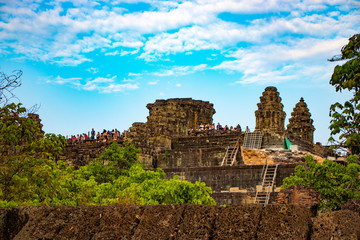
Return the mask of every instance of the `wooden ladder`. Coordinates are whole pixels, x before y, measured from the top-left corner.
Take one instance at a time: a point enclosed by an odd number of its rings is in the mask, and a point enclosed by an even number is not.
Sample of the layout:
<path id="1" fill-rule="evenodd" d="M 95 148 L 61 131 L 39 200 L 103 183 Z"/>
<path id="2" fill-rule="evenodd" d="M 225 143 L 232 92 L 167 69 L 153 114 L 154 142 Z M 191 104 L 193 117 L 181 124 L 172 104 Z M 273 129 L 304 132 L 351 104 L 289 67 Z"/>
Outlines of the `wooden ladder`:
<path id="1" fill-rule="evenodd" d="M 255 203 L 266 205 L 269 203 L 270 195 L 273 190 L 273 187 L 275 182 L 278 165 L 279 164 L 273 165 L 269 165 L 266 163 L 263 168 L 262 175 L 262 182 L 260 190 L 257 189 L 255 197 Z"/>
<path id="2" fill-rule="evenodd" d="M 238 152 L 240 145 L 240 139 L 239 137 L 234 147 L 228 146 L 224 157 L 222 161 L 221 166 L 232 166 L 234 163 L 236 159 L 236 156 Z"/>

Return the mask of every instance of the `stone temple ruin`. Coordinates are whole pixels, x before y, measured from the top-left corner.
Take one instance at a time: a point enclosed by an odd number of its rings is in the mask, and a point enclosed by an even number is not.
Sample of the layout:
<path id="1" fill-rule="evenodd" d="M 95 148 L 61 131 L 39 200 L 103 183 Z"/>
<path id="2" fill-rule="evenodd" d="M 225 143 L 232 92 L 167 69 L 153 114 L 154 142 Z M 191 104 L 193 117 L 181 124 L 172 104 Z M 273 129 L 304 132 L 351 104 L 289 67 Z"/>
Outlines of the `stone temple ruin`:
<path id="1" fill-rule="evenodd" d="M 275 87 L 267 87 L 260 98 L 260 103 L 258 103 L 258 110 L 255 111 L 256 121 L 256 130 L 261 131 L 271 132 L 281 134 L 283 134 L 285 130 L 284 127 L 284 123 L 286 114 L 283 110 L 283 104 L 281 103 L 281 99 L 277 90 Z"/>
<path id="2" fill-rule="evenodd" d="M 287 135 L 291 135 L 290 139 L 291 138 L 297 138 L 310 143 L 313 143 L 313 134 L 315 130 L 314 126 L 313 125 L 313 121 L 310 117 L 311 115 L 303 98 L 301 98 L 299 104 L 298 102 L 293 110 L 293 111 L 289 120 L 289 124 L 287 126 Z"/>
<path id="3" fill-rule="evenodd" d="M 223 131 L 219 130 L 207 130 L 189 133 L 189 129 L 194 129 L 202 123 L 212 124 L 215 111 L 211 103 L 204 101 L 194 100 L 190 98 L 159 100 L 152 104 L 148 104 L 149 114 L 146 123 L 134 123 L 126 137 L 137 147 L 142 149 L 140 160 L 150 169 L 161 167 L 169 178 L 177 175 L 183 180 L 204 182 L 213 189 L 213 196 L 218 204 L 233 204 L 257 202 L 266 204 L 273 201 L 278 192 L 284 178 L 290 176 L 297 165 L 304 164 L 305 155 L 313 154 L 316 161 L 322 161 L 328 156 L 334 153 L 327 148 L 313 142 L 314 125 L 309 110 L 303 98 L 296 104 L 285 130 L 285 115 L 279 94 L 275 87 L 267 87 L 260 98 L 260 102 L 255 112 L 256 120 L 256 127 L 254 132 L 244 132 L 240 129 Z M 70 145 L 64 150 L 63 160 L 73 163 L 85 164 L 92 159 L 97 157 L 106 144 L 101 142 L 88 144 Z"/>

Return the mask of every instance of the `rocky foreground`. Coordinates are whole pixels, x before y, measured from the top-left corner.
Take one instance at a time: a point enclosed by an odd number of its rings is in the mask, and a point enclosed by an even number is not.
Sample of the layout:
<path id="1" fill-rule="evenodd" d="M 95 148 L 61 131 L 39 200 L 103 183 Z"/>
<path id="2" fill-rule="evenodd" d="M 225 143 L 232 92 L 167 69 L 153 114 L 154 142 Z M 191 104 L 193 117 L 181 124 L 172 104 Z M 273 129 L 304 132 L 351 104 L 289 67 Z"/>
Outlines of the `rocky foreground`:
<path id="1" fill-rule="evenodd" d="M 10 209 L 0 209 L 0 239 L 145 239 L 360 239 L 360 216 L 358 210 L 343 210 L 312 217 L 308 208 L 296 205 L 270 205 L 264 206 L 251 204 L 247 205 L 229 206 L 225 207 L 204 205 L 167 205 L 145 206 L 123 205 L 116 206 L 48 207 L 21 207 Z"/>

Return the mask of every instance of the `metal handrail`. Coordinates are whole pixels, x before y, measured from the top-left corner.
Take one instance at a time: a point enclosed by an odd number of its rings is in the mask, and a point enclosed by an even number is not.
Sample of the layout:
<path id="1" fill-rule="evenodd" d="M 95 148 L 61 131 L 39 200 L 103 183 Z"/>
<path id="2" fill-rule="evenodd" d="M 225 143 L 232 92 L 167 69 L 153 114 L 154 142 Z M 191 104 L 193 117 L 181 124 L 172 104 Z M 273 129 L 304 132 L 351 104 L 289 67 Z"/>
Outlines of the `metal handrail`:
<path id="1" fill-rule="evenodd" d="M 232 152 L 230 156 L 231 160 L 232 158 L 231 166 L 233 165 L 236 158 L 236 154 L 237 156 L 240 140 L 240 139 L 239 137 L 236 143 L 235 147 Z"/>
<path id="2" fill-rule="evenodd" d="M 261 184 L 262 188 L 264 183 L 265 174 L 267 171 L 268 166 L 267 161 L 267 156 L 265 159 L 265 165 L 264 163 L 263 167 L 261 175 L 262 179 L 263 177 L 262 186 Z"/>
<path id="3" fill-rule="evenodd" d="M 261 185 L 262 189 L 264 188 L 264 184 L 266 175 L 268 169 L 268 165 L 266 165 L 266 169 L 263 176 L 263 180 Z"/>
<path id="4" fill-rule="evenodd" d="M 231 167 L 233 165 L 236 159 L 236 156 L 238 152 L 238 147 L 235 152 L 235 154 L 233 158 L 232 157 Z"/>
<path id="5" fill-rule="evenodd" d="M 267 164 L 267 158 L 266 156 L 265 163 L 263 166 L 261 175 L 262 181 L 261 186 L 261 190 L 263 190 L 264 181 L 265 177 L 265 173 L 267 170 L 268 165 Z M 255 202 L 256 203 L 259 191 L 257 190 L 256 189 Z"/>
<path id="6" fill-rule="evenodd" d="M 238 149 L 240 145 L 240 136 L 237 140 L 237 141 L 234 148 L 233 148 L 229 157 L 230 157 L 231 161 L 230 167 L 231 166 L 233 165 L 236 158 L 236 154 L 237 156 Z M 230 146 L 228 146 L 226 152 L 222 161 L 221 166 L 223 166 L 225 162 L 226 160 L 227 162 L 227 158 Z"/>
<path id="7" fill-rule="evenodd" d="M 269 203 L 269 201 L 272 188 L 273 189 L 275 178 L 276 180 L 276 176 L 278 165 L 277 163 L 274 171 L 274 175 L 273 177 L 271 186 L 268 186 L 268 189 L 266 197 L 265 205 Z"/>
<path id="8" fill-rule="evenodd" d="M 239 146 L 239 139 L 240 141 L 239 137 L 236 143 L 235 147 L 232 152 L 230 156 L 231 158 L 232 160 L 233 158 L 235 149 L 236 151 Z M 236 154 L 235 155 L 236 157 Z"/>
<path id="9" fill-rule="evenodd" d="M 229 147 L 228 145 L 226 152 L 222 161 L 221 166 L 223 166 L 228 152 Z"/>

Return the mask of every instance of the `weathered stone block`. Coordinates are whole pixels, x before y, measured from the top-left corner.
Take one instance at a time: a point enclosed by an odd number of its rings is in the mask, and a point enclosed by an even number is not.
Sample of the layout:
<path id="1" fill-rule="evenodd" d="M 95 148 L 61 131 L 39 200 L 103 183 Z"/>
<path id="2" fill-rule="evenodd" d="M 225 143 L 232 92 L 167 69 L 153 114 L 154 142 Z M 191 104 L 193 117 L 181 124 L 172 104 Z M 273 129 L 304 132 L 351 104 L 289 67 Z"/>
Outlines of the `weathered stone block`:
<path id="1" fill-rule="evenodd" d="M 311 228 L 311 217 L 309 209 L 305 207 L 294 205 L 265 205 L 262 215 L 259 228 L 257 234 L 257 239 L 305 239 L 303 240 L 309 239 Z"/>
<path id="2" fill-rule="evenodd" d="M 323 214 L 319 216 L 313 220 L 313 225 L 312 230 L 311 239 L 331 239 L 338 240 L 347 239 L 352 240 L 360 239 L 360 217 L 358 213 L 347 210 L 342 210 L 340 211 L 336 211 L 329 213 Z"/>

